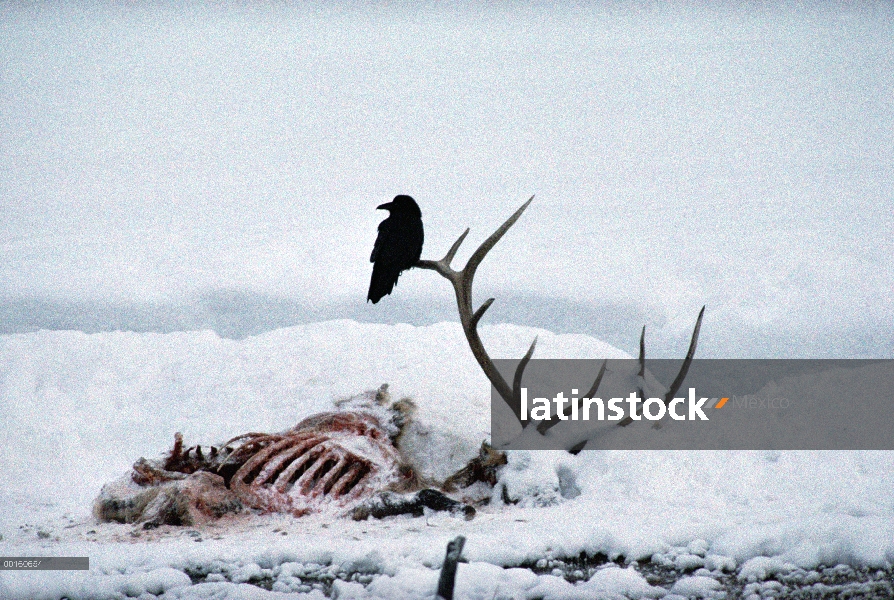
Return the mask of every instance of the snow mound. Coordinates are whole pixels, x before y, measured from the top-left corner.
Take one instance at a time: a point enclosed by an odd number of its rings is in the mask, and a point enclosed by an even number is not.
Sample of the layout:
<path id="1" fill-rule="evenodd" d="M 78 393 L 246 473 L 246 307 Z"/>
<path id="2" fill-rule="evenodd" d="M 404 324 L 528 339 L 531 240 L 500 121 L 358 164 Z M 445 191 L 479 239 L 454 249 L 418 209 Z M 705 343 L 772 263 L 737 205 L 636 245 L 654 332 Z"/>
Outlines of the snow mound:
<path id="1" fill-rule="evenodd" d="M 136 457 L 161 455 L 179 430 L 188 444 L 217 442 L 247 431 L 283 431 L 310 414 L 328 411 L 345 399 L 388 382 L 393 399 L 411 398 L 419 410 L 404 442 L 425 475 L 441 479 L 464 465 L 489 437 L 490 387 L 468 349 L 459 324 L 445 323 L 424 327 L 374 325 L 335 321 L 289 328 L 234 342 L 208 332 L 166 334 L 47 332 L 0 336 L 0 415 L 0 554 L 7 556 L 90 556 L 91 572 L 0 572 L 0 597 L 13 599 L 162 594 L 166 598 L 319 598 L 323 595 L 420 598 L 434 587 L 447 539 L 463 534 L 468 540 L 456 583 L 464 598 L 519 597 L 576 598 L 583 593 L 608 597 L 651 597 L 659 592 L 643 576 L 643 569 L 674 570 L 679 576 L 667 591 L 677 597 L 719 594 L 712 580 L 764 593 L 778 583 L 835 585 L 843 577 L 856 577 L 853 589 L 883 589 L 894 558 L 894 452 L 659 452 L 585 451 L 575 456 L 559 451 L 510 451 L 491 500 L 472 522 L 442 514 L 358 522 L 320 517 L 251 516 L 196 529 L 162 527 L 149 533 L 123 525 L 100 525 L 90 521 L 89 508 L 101 485 L 128 471 Z M 500 325 L 482 328 L 482 338 L 494 357 L 520 357 L 538 334 L 537 357 L 624 358 L 623 353 L 587 336 L 561 336 L 523 327 Z M 624 565 L 593 570 L 570 566 L 582 556 L 617 560 Z M 539 560 L 570 565 L 536 573 Z M 843 565 L 848 573 L 829 572 L 829 565 Z M 782 380 L 780 390 L 799 383 Z"/>

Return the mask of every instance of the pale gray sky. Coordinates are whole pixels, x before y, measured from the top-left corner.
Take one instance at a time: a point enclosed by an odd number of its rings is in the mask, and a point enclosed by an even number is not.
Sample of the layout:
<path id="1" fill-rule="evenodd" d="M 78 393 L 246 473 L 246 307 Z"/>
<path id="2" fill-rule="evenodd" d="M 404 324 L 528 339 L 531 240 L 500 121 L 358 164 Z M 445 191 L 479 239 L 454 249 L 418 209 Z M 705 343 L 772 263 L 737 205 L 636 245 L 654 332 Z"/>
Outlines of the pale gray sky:
<path id="1" fill-rule="evenodd" d="M 422 207 L 426 231 L 425 257 L 438 259 L 466 226 L 473 228 L 461 259 L 532 193 L 537 200 L 485 263 L 476 279 L 479 299 L 490 293 L 565 313 L 562 328 L 612 337 L 593 325 L 594 315 L 617 314 L 634 345 L 637 323 L 650 322 L 665 347 L 682 338 L 701 305 L 707 303 L 706 344 L 718 355 L 813 355 L 833 343 L 878 357 L 894 354 L 894 240 L 894 9 L 886 4 L 770 8 L 754 5 L 732 10 L 625 4 L 473 6 L 312 4 L 223 6 L 165 2 L 144 6 L 74 3 L 54 6 L 2 3 L 0 12 L 0 297 L 6 298 L 3 330 L 15 330 L 38 304 L 97 314 L 152 303 L 186 305 L 232 293 L 326 308 L 316 316 L 400 320 L 396 306 L 445 304 L 427 319 L 451 316 L 448 284 L 430 272 L 408 272 L 401 279 L 390 307 L 364 307 L 376 224 L 386 215 L 373 208 L 398 193 L 411 193 Z M 525 323 L 550 327 L 549 309 Z M 503 306 L 505 320 L 513 320 L 513 306 Z"/>

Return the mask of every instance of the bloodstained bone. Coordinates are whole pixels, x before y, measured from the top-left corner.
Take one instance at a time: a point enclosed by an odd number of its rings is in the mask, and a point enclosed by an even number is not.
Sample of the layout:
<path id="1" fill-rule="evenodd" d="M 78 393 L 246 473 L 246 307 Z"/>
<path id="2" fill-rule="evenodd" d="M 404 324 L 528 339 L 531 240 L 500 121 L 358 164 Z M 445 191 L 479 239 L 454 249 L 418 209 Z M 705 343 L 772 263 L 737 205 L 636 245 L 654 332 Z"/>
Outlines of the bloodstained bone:
<path id="1" fill-rule="evenodd" d="M 355 412 L 318 414 L 304 420 L 288 433 L 267 438 L 253 438 L 250 443 L 253 451 L 229 481 L 231 489 L 248 505 L 255 508 L 301 516 L 330 504 L 340 508 L 370 493 L 398 483 L 400 457 L 389 437 L 373 415 Z M 240 458 L 247 455 L 241 448 L 232 454 Z"/>
<path id="2" fill-rule="evenodd" d="M 95 515 L 101 520 L 142 524 L 149 529 L 162 524 L 190 526 L 249 508 L 270 512 L 289 513 L 296 517 L 321 512 L 364 518 L 371 516 L 378 518 L 394 514 L 421 514 L 425 508 L 447 511 L 471 519 L 476 510 L 430 488 L 402 496 L 396 492 L 411 492 L 430 487 L 402 457 L 395 443 L 413 408 L 397 403 L 390 406 L 397 428 L 386 429 L 376 415 L 361 411 L 326 412 L 308 417 L 288 431 L 279 434 L 247 433 L 236 437 L 219 446 L 195 446 L 184 449 L 183 436 L 177 432 L 172 450 L 161 460 L 138 459 L 128 478 L 104 486 L 94 506 Z M 505 456 L 484 444 L 480 456 L 446 482 L 449 491 L 481 481 L 493 484 L 497 467 L 505 462 Z"/>

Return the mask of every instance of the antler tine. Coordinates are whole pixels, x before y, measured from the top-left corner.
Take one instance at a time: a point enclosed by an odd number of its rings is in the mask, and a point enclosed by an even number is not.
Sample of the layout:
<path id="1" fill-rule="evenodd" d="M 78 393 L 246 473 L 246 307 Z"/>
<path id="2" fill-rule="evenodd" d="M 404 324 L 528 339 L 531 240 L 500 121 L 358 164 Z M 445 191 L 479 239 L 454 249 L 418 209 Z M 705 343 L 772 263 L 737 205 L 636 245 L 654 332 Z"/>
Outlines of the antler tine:
<path id="1" fill-rule="evenodd" d="M 644 340 L 646 327 L 645 324 L 642 329 L 640 341 L 640 347 L 638 360 L 640 368 L 639 377 L 643 378 L 645 375 L 645 344 Z"/>
<path id="2" fill-rule="evenodd" d="M 470 230 L 467 228 L 454 243 L 443 258 L 439 261 L 425 260 L 419 260 L 414 266 L 418 268 L 433 270 L 435 271 L 455 284 L 455 279 L 460 276 L 460 272 L 453 270 L 450 265 L 458 249 Z"/>
<path id="3" fill-rule="evenodd" d="M 471 283 L 474 274 L 483 259 L 486 255 L 517 220 L 533 200 L 533 194 L 517 211 L 486 240 L 480 246 L 471 256 L 463 270 L 463 275 Z"/>
<path id="4" fill-rule="evenodd" d="M 583 398 L 592 398 L 597 392 L 607 368 L 607 360 L 604 360 L 601 367 L 599 372 L 592 386 Z"/>
<path id="5" fill-rule="evenodd" d="M 521 360 L 518 365 L 514 376 L 512 392 L 512 398 L 513 402 L 510 406 L 520 415 L 521 401 L 521 384 L 523 373 L 534 352 L 538 338 L 536 335 L 533 341 L 527 352 Z"/>
<path id="6" fill-rule="evenodd" d="M 449 267 L 458 249 L 471 229 L 467 228 L 461 236 L 456 240 L 442 260 L 445 265 Z"/>
<path id="7" fill-rule="evenodd" d="M 695 326 L 693 332 L 690 344 L 689 349 L 679 372 L 677 376 L 671 385 L 665 397 L 665 404 L 669 403 L 677 393 L 687 374 L 695 353 L 701 325 L 705 309 L 704 305 L 700 312 Z"/>
<path id="8" fill-rule="evenodd" d="M 483 315 L 495 300 L 494 298 L 489 298 L 476 310 L 472 316 L 471 321 L 472 327 L 477 327 L 477 324 Z"/>
<path id="9" fill-rule="evenodd" d="M 581 397 L 584 398 L 593 398 L 597 392 L 605 373 L 607 369 L 607 359 L 604 360 L 591 388 Z M 559 422 L 554 416 L 550 416 L 550 418 L 541 422 L 537 427 L 538 432 L 543 434 Z M 573 454 L 577 454 L 577 452 L 572 452 L 570 448 L 569 451 Z"/>
<path id="10" fill-rule="evenodd" d="M 644 387 L 645 369 L 645 340 L 644 342 L 646 326 L 644 325 L 642 329 L 640 341 L 640 347 L 638 361 L 639 365 L 638 382 L 637 392 L 640 398 L 645 399 Z M 619 426 L 626 427 L 634 421 L 629 415 L 618 423 Z"/>

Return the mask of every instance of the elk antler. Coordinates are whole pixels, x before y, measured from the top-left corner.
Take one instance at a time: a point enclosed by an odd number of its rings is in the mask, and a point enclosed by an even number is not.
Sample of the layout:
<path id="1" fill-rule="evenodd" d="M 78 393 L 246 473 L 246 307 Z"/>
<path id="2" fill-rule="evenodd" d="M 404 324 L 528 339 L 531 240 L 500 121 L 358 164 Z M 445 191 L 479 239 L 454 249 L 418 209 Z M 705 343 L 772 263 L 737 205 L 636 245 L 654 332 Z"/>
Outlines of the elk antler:
<path id="1" fill-rule="evenodd" d="M 419 268 L 433 270 L 451 282 L 455 292 L 462 327 L 473 354 L 483 371 L 499 394 L 509 406 L 522 426 L 520 392 L 523 372 L 533 354 L 537 341 L 536 336 L 527 352 L 518 364 L 511 387 L 497 369 L 488 355 L 477 331 L 478 323 L 495 299 L 489 298 L 473 312 L 472 305 L 472 286 L 475 273 L 483 259 L 521 215 L 533 199 L 533 195 L 489 237 L 476 249 L 462 270 L 454 270 L 450 265 L 460 246 L 470 231 L 467 227 L 440 261 L 420 260 L 414 265 Z M 666 394 L 665 403 L 669 402 L 678 391 L 687 373 L 695 351 L 705 307 L 701 308 L 693 333 L 689 349 L 679 372 Z M 640 387 L 643 382 L 645 374 L 644 356 L 645 352 L 645 326 L 640 341 Z M 606 371 L 606 364 L 604 361 L 588 396 L 595 394 Z M 538 430 L 542 435 L 556 423 L 552 418 L 539 423 Z M 629 417 L 620 422 L 619 426 L 625 426 L 633 422 Z"/>
<path id="2" fill-rule="evenodd" d="M 487 377 L 521 423 L 521 400 L 520 395 L 522 374 L 534 351 L 537 341 L 536 337 L 517 367 L 511 387 L 489 358 L 477 331 L 477 325 L 481 318 L 495 300 L 489 297 L 477 310 L 472 310 L 472 285 L 475 272 L 486 255 L 517 220 L 532 201 L 533 196 L 476 249 L 462 270 L 457 271 L 449 266 L 459 247 L 469 232 L 468 227 L 451 247 L 443 259 L 438 261 L 420 260 L 416 263 L 416 267 L 435 271 L 450 281 L 454 288 L 462 327 L 473 354 Z"/>
<path id="3" fill-rule="evenodd" d="M 443 259 L 438 261 L 420 260 L 415 266 L 420 268 L 433 270 L 450 281 L 454 288 L 462 327 L 473 354 L 484 372 L 502 398 L 506 401 L 519 420 L 521 420 L 520 383 L 521 375 L 534 350 L 537 340 L 536 336 L 525 356 L 518 366 L 512 388 L 497 369 L 488 355 L 477 331 L 477 325 L 481 318 L 493 302 L 495 298 L 489 298 L 476 310 L 472 311 L 472 284 L 476 270 L 486 255 L 521 215 L 535 197 L 532 196 L 488 238 L 484 241 L 472 255 L 463 269 L 456 272 L 450 265 L 459 247 L 469 232 L 468 227 L 451 247 Z"/>

